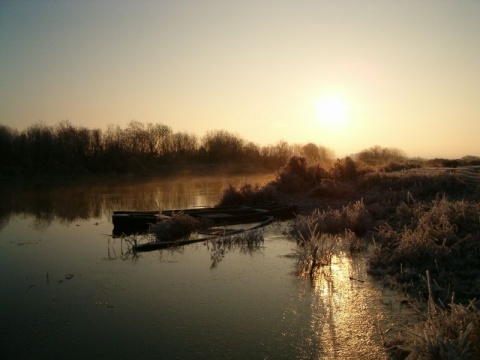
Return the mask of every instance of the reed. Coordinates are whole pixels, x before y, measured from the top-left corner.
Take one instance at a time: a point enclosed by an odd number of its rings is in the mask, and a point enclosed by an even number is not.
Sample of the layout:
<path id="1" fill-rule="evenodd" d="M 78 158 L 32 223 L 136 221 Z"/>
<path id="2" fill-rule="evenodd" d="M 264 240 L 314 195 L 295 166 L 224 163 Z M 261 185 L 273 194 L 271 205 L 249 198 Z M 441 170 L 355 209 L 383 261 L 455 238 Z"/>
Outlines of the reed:
<path id="1" fill-rule="evenodd" d="M 480 358 L 480 314 L 472 300 L 468 305 L 455 304 L 453 295 L 448 306 L 444 306 L 435 302 L 432 290 L 432 283 L 429 270 L 426 273 L 426 284 L 428 291 L 428 307 L 424 316 L 424 320 L 417 324 L 407 331 L 407 336 L 403 345 L 399 346 L 402 350 L 409 352 L 408 358 L 413 360 L 422 359 L 476 359 Z"/>
<path id="2" fill-rule="evenodd" d="M 352 231 L 348 229 L 345 229 L 344 237 L 343 237 L 347 244 L 349 249 L 350 253 L 356 253 L 364 251 L 367 249 L 367 243 L 365 239 L 356 235 L 355 232 Z"/>
<path id="3" fill-rule="evenodd" d="M 334 254 L 334 249 L 338 241 L 338 237 L 334 235 L 322 233 L 318 230 L 317 225 L 310 221 L 307 225 L 307 233 L 298 232 L 297 239 L 296 256 L 297 254 L 297 273 L 302 276 L 307 276 L 313 279 L 317 277 L 319 268 L 331 265 L 332 257 Z"/>
<path id="4" fill-rule="evenodd" d="M 308 237 L 310 232 L 310 226 L 314 225 L 319 232 L 330 234 L 340 234 L 344 233 L 346 229 L 354 233 L 358 236 L 364 236 L 372 227 L 372 219 L 362 199 L 352 204 L 349 204 L 341 209 L 334 209 L 330 208 L 322 210 L 318 208 L 314 209 L 310 214 L 302 215 L 298 215 L 292 225 L 290 233 L 294 235 L 299 232 L 304 237 Z"/>

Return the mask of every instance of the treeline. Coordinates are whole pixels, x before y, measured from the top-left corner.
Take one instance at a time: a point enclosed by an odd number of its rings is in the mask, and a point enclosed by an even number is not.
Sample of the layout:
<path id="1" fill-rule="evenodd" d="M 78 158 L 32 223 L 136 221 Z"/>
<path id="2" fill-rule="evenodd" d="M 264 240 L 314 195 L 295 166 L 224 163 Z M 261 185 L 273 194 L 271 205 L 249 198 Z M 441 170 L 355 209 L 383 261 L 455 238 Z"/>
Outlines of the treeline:
<path id="1" fill-rule="evenodd" d="M 48 126 L 43 123 L 36 123 L 21 131 L 0 124 L 0 167 L 4 176 L 16 177 L 37 174 L 97 174 L 154 173 L 172 166 L 180 166 L 192 164 L 208 164 L 223 166 L 233 164 L 242 170 L 276 170 L 285 164 L 292 155 L 303 156 L 311 161 L 330 163 L 333 159 L 333 152 L 323 147 L 311 143 L 306 145 L 290 145 L 285 141 L 281 141 L 274 145 L 260 146 L 224 130 L 211 131 L 200 138 L 195 135 L 183 132 L 174 132 L 168 125 L 132 121 L 124 128 L 110 124 L 106 130 L 88 128 L 81 126 L 75 126 L 68 121 L 62 121 L 54 126 Z"/>
<path id="2" fill-rule="evenodd" d="M 273 145 L 261 146 L 224 130 L 216 130 L 208 132 L 202 137 L 184 132 L 174 132 L 169 126 L 159 123 L 154 124 L 132 121 L 124 128 L 110 124 L 105 130 L 75 126 L 68 121 L 62 121 L 54 126 L 48 126 L 43 123 L 36 123 L 21 131 L 0 124 L 0 173 L 3 178 L 25 177 L 38 174 L 47 175 L 100 175 L 137 173 L 154 175 L 180 169 L 186 169 L 195 165 L 211 165 L 219 170 L 257 171 L 276 171 L 284 166 L 293 156 L 305 159 L 307 166 L 319 166 L 325 170 L 339 165 L 332 150 L 313 143 L 303 144 L 290 144 L 284 140 Z M 437 159 L 429 160 L 409 159 L 401 149 L 374 146 L 350 156 L 356 163 L 386 171 L 394 171 L 410 167 L 431 166 L 441 166 L 454 167 L 464 165 L 480 165 L 480 158 L 476 156 L 466 156 L 459 160 Z"/>

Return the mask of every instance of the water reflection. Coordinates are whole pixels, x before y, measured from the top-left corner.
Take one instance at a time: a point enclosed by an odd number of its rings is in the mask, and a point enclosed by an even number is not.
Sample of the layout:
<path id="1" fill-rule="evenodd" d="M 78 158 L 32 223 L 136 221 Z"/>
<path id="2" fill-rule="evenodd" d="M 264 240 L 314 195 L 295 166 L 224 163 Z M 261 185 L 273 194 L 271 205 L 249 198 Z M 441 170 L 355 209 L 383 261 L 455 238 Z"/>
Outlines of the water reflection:
<path id="1" fill-rule="evenodd" d="M 182 185 L 173 190 L 163 183 L 133 184 L 129 187 L 101 185 L 80 187 L 69 194 L 67 190 L 39 189 L 7 197 L 11 208 L 1 205 L 3 219 L 11 215 L 11 221 L 0 231 L 0 282 L 2 289 L 0 321 L 4 327 L 0 332 L 0 358 L 19 359 L 34 358 L 47 353 L 53 358 L 81 359 L 90 358 L 154 359 L 158 358 L 313 359 L 385 358 L 377 329 L 377 320 L 384 329 L 401 313 L 396 306 L 382 303 L 385 292 L 368 279 L 365 268 L 365 255 L 352 259 L 343 253 L 334 258 L 331 268 L 326 268 L 314 282 L 295 277 L 295 262 L 290 255 L 295 244 L 282 235 L 283 228 L 274 223 L 265 229 L 265 241 L 240 246 L 226 245 L 220 259 L 212 259 L 213 244 L 202 243 L 138 254 L 131 252 L 131 244 L 136 238 L 115 238 L 104 235 L 113 229 L 109 222 L 111 211 L 121 208 L 151 208 L 155 205 L 169 207 L 191 207 L 196 204 L 209 205 L 215 202 L 219 194 L 207 189 L 210 185 L 201 181 L 196 185 Z M 180 199 L 164 192 L 192 192 L 200 189 L 201 194 L 190 198 L 187 194 Z M 31 221 L 43 231 L 32 231 Z M 75 276 L 68 281 L 65 276 L 70 274 Z M 220 180 L 213 188 L 223 186 Z"/>
<path id="2" fill-rule="evenodd" d="M 206 239 L 203 243 L 210 255 L 211 260 L 210 269 L 216 268 L 221 261 L 230 253 L 237 252 L 241 254 L 252 256 L 256 253 L 261 253 L 264 248 L 264 229 L 255 229 L 234 235 L 213 237 Z M 134 245 L 156 240 L 148 234 L 132 234 L 134 235 L 111 236 L 107 236 L 107 255 L 104 260 L 119 260 L 137 262 L 142 257 L 143 253 L 134 251 Z M 180 244 L 181 245 L 153 250 L 161 258 L 164 253 L 174 253 L 181 254 L 186 245 Z M 194 238 L 198 234 L 193 234 L 189 236 Z M 245 226 L 249 224 L 241 224 Z"/>
<path id="3" fill-rule="evenodd" d="M 263 230 L 256 229 L 258 230 L 245 231 L 247 232 L 234 236 L 222 237 L 210 239 L 207 243 L 207 248 L 209 249 L 212 262 L 210 268 L 213 269 L 223 260 L 227 253 L 238 250 L 240 253 L 252 256 L 254 253 L 261 252 L 263 249 L 264 237 Z"/>
<path id="4" fill-rule="evenodd" d="M 139 255 L 132 251 L 132 242 L 130 239 L 123 237 L 113 237 L 108 236 L 107 251 L 107 256 L 104 260 L 118 260 L 116 259 L 125 260 L 130 260 L 134 262 L 138 259 Z"/>
<path id="5" fill-rule="evenodd" d="M 43 186 L 11 189 L 1 191 L 2 202 L 0 204 L 0 230 L 7 225 L 11 216 L 16 215 L 23 215 L 34 216 L 33 228 L 40 231 L 44 230 L 54 222 L 69 224 L 80 220 L 110 218 L 113 211 L 121 209 L 130 210 L 157 210 L 187 208 L 214 205 L 219 199 L 222 187 L 230 183 L 235 185 L 246 181 L 262 184 L 272 179 L 272 175 L 259 175 L 248 178 L 242 177 L 222 177 L 180 178 L 165 180 L 126 183 L 124 182 L 94 183 L 70 185 Z"/>
<path id="6" fill-rule="evenodd" d="M 335 359 L 385 359 L 387 356 L 382 345 L 382 329 L 399 320 L 405 313 L 405 309 L 398 307 L 386 306 L 382 299 L 389 295 L 387 290 L 381 288 L 369 279 L 366 270 L 366 253 L 355 257 L 342 253 L 332 257 L 332 266 L 323 268 L 315 280 L 311 280 L 313 291 L 311 302 L 310 336 L 306 341 L 317 346 L 322 358 Z"/>

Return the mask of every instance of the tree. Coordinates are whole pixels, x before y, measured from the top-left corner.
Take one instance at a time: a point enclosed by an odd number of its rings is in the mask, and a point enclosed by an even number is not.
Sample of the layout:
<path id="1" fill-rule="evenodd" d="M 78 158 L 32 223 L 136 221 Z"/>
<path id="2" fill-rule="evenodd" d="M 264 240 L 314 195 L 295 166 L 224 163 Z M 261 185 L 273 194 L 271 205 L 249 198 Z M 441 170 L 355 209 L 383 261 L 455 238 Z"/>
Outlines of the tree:
<path id="1" fill-rule="evenodd" d="M 11 162 L 14 154 L 14 146 L 15 138 L 18 137 L 18 132 L 4 125 L 0 125 L 0 165 L 5 165 Z"/>
<path id="2" fill-rule="evenodd" d="M 318 146 L 312 143 L 308 143 L 301 148 L 301 153 L 306 159 L 308 163 L 312 165 L 315 164 L 320 164 L 327 167 L 331 165 L 333 161 L 333 152 L 327 148 L 323 146 Z"/>
<path id="3" fill-rule="evenodd" d="M 207 133 L 202 140 L 201 151 L 207 161 L 214 161 L 225 162 L 235 160 L 239 160 L 241 157 L 244 144 L 244 140 L 239 137 L 224 130 L 218 130 L 216 131 L 212 131 Z"/>

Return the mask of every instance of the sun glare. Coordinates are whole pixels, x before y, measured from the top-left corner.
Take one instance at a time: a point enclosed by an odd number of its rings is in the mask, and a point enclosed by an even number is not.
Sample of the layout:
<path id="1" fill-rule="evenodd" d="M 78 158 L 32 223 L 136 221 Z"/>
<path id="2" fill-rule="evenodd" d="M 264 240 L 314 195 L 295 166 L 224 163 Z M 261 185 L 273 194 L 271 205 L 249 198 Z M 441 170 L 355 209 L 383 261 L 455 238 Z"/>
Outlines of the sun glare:
<path id="1" fill-rule="evenodd" d="M 316 100 L 315 105 L 316 118 L 319 123 L 326 126 L 334 128 L 341 128 L 345 123 L 347 119 L 347 106 L 345 102 L 341 97 L 333 96 L 326 96 Z"/>

